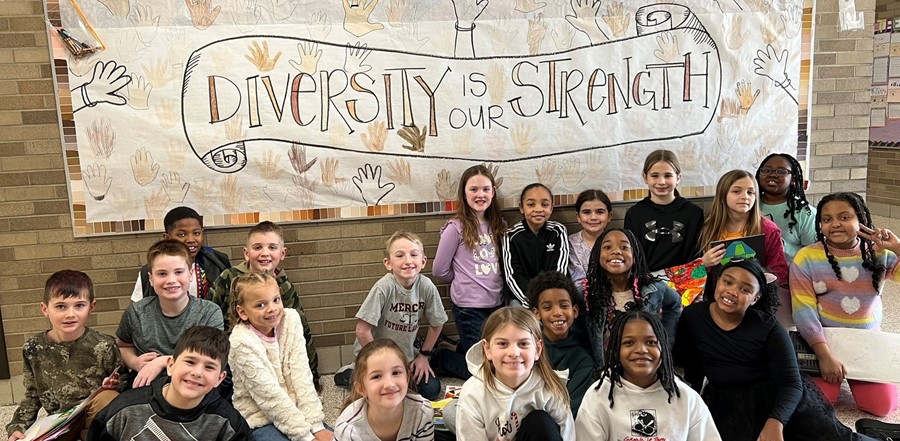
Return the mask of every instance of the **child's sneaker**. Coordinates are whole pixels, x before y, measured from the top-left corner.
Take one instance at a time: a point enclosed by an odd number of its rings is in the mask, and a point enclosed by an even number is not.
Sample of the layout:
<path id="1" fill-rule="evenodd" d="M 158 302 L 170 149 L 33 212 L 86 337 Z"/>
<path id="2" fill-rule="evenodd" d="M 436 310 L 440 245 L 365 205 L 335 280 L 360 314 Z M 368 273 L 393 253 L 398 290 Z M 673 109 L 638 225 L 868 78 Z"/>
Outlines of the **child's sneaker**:
<path id="1" fill-rule="evenodd" d="M 900 441 L 900 424 L 894 424 L 868 418 L 863 418 L 856 421 L 855 426 L 857 432 L 880 440 L 889 441 L 897 440 Z"/>
<path id="2" fill-rule="evenodd" d="M 349 389 L 351 385 L 353 373 L 353 364 L 349 364 L 344 366 L 343 366 L 335 372 L 334 377 L 334 382 L 336 386 L 344 388 Z"/>

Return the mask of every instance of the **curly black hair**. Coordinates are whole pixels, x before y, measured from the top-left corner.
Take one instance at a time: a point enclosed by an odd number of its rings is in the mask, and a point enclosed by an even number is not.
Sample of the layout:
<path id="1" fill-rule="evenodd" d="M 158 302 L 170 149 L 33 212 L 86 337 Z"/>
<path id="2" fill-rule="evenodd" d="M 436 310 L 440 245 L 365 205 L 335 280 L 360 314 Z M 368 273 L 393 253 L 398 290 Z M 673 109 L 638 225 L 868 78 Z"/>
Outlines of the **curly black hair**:
<path id="1" fill-rule="evenodd" d="M 617 387 L 622 385 L 623 368 L 620 361 L 620 351 L 625 325 L 632 320 L 642 320 L 648 322 L 656 336 L 660 353 L 660 365 L 657 370 L 657 376 L 663 388 L 668 394 L 668 404 L 674 395 L 680 398 L 680 393 L 675 381 L 675 370 L 672 355 L 668 345 L 666 332 L 657 314 L 634 307 L 625 312 L 617 315 L 611 326 L 609 342 L 605 350 L 605 364 L 601 369 L 600 380 L 594 390 L 599 390 L 603 382 L 602 378 L 608 378 L 611 383 L 608 396 L 611 409 L 614 405 L 614 391 Z"/>
<path id="2" fill-rule="evenodd" d="M 834 257 L 830 252 L 821 227 L 821 212 L 826 204 L 833 201 L 842 201 L 848 203 L 854 210 L 860 224 L 874 230 L 874 226 L 870 213 L 861 195 L 851 192 L 840 192 L 827 195 L 820 200 L 817 206 L 818 215 L 815 225 L 817 238 L 823 245 L 824 251 L 836 277 L 842 279 L 840 267 Z M 874 244 L 871 240 L 859 237 L 862 262 L 862 267 L 872 273 L 872 283 L 875 290 L 879 292 L 881 283 L 886 270 L 885 265 L 877 260 Z"/>
<path id="3" fill-rule="evenodd" d="M 786 160 L 790 165 L 790 182 L 786 196 L 787 209 L 783 214 L 785 219 L 790 219 L 788 226 L 788 231 L 798 224 L 795 214 L 805 209 L 811 215 L 811 209 L 804 190 L 804 180 L 802 168 L 799 162 L 791 155 L 784 153 L 774 153 L 767 156 L 761 163 L 755 174 L 755 178 L 758 184 L 759 192 L 761 196 L 765 194 L 762 183 L 760 179 L 760 170 L 764 164 L 774 157 L 780 157 Z"/>
<path id="4" fill-rule="evenodd" d="M 571 278 L 555 270 L 550 270 L 541 272 L 529 282 L 528 289 L 526 295 L 531 308 L 538 308 L 539 304 L 539 297 L 542 292 L 551 289 L 562 289 L 568 292 L 571 298 L 570 300 L 573 304 L 577 304 L 577 299 L 578 293 L 575 285 Z"/>

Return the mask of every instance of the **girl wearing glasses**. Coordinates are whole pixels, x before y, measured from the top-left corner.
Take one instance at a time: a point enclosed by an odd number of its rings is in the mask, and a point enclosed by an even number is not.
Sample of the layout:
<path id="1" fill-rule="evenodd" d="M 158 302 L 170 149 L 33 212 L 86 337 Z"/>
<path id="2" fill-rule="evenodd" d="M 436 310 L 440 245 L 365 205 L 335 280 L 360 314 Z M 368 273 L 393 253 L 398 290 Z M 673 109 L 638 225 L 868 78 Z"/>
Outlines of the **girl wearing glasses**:
<path id="1" fill-rule="evenodd" d="M 815 228 L 816 210 L 807 201 L 804 190 L 804 179 L 802 169 L 798 161 L 787 153 L 772 153 L 763 160 L 755 176 L 760 189 L 762 214 L 774 222 L 781 230 L 786 261 L 790 263 L 799 249 L 816 242 L 816 233 Z"/>

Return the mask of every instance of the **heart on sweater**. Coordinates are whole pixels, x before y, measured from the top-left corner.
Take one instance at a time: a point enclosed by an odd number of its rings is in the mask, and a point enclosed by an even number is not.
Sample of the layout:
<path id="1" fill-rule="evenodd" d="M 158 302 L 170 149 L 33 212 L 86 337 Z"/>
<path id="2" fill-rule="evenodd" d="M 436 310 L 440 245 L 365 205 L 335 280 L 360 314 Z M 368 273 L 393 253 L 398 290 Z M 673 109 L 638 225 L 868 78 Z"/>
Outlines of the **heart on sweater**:
<path id="1" fill-rule="evenodd" d="M 844 312 L 848 314 L 853 314 L 860 309 L 860 300 L 855 297 L 843 297 L 841 301 L 841 306 Z"/>
<path id="2" fill-rule="evenodd" d="M 845 282 L 849 283 L 853 283 L 858 279 L 859 275 L 859 269 L 854 266 L 850 267 L 841 267 L 841 272 L 842 278 Z"/>
<path id="3" fill-rule="evenodd" d="M 824 294 L 825 293 L 827 289 L 826 285 L 824 281 L 818 281 L 813 283 L 814 292 L 818 295 Z"/>

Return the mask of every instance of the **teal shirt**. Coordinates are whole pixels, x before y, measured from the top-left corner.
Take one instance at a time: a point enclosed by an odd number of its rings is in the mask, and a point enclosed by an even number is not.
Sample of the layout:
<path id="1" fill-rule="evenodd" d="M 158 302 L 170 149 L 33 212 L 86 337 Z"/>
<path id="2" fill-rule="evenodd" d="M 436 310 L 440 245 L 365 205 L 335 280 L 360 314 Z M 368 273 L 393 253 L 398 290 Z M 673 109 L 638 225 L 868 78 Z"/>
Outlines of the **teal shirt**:
<path id="1" fill-rule="evenodd" d="M 794 214 L 797 224 L 790 228 L 788 226 L 791 221 L 790 215 L 784 217 L 787 210 L 787 201 L 779 204 L 768 204 L 762 203 L 760 206 L 762 213 L 776 224 L 781 231 L 782 239 L 786 261 L 790 264 L 796 254 L 800 249 L 817 241 L 815 229 L 816 215 L 816 211 L 815 207 L 811 206 L 804 207 Z"/>
<path id="2" fill-rule="evenodd" d="M 570 398 L 570 404 L 573 416 L 576 416 L 586 391 L 593 382 L 593 362 L 588 348 L 580 344 L 578 339 L 570 333 L 566 338 L 558 342 L 552 342 L 544 337 L 544 346 L 553 370 L 562 371 L 568 369 L 568 379 L 566 385 Z"/>

